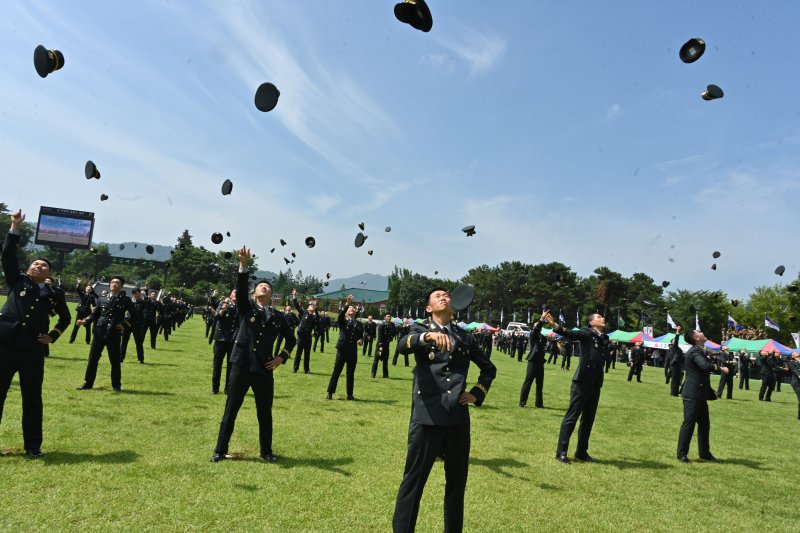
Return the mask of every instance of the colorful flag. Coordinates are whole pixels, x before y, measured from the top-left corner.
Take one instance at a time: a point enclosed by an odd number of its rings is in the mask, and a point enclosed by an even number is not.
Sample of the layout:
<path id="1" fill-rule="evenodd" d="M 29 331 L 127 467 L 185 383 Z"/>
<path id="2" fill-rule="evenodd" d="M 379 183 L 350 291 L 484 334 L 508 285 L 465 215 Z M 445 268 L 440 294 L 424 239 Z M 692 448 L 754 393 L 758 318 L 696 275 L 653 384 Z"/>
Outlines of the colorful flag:
<path id="1" fill-rule="evenodd" d="M 677 325 L 674 321 L 668 311 L 667 314 L 667 321 L 670 326 L 674 329 L 677 329 L 678 326 Z"/>
<path id="2" fill-rule="evenodd" d="M 773 321 L 765 314 L 765 327 L 771 328 L 780 331 L 780 327 L 777 323 Z"/>

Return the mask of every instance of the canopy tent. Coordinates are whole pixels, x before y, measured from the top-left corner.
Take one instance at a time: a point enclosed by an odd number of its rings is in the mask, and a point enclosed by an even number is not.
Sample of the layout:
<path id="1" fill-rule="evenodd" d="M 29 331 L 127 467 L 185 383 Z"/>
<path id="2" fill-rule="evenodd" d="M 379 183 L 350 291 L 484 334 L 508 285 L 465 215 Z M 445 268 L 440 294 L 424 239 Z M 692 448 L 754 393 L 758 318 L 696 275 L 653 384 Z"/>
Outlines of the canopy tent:
<path id="1" fill-rule="evenodd" d="M 674 332 L 666 334 L 652 339 L 643 343 L 647 347 L 661 349 L 668 349 L 675 336 Z M 719 351 L 722 345 L 707 340 L 704 345 L 707 348 L 714 351 Z M 681 335 L 678 342 L 680 347 L 684 352 L 687 351 L 690 345 L 686 342 L 683 336 Z"/>
<path id="2" fill-rule="evenodd" d="M 640 331 L 628 332 L 620 330 L 617 330 L 609 334 L 609 340 L 612 340 L 625 343 L 648 342 L 653 341 L 653 338 Z"/>
<path id="3" fill-rule="evenodd" d="M 763 350 L 769 352 L 774 351 L 784 355 L 790 355 L 794 350 L 781 344 L 774 340 L 770 339 L 748 340 L 733 337 L 722 344 L 727 346 L 731 352 L 738 351 L 742 349 L 749 353 L 757 353 Z"/>
<path id="4" fill-rule="evenodd" d="M 495 332 L 498 331 L 498 328 L 494 328 L 491 326 L 485 323 L 472 322 L 468 324 L 464 324 L 463 322 L 458 324 L 463 329 L 467 331 L 483 330 L 487 330 L 491 332 Z"/>

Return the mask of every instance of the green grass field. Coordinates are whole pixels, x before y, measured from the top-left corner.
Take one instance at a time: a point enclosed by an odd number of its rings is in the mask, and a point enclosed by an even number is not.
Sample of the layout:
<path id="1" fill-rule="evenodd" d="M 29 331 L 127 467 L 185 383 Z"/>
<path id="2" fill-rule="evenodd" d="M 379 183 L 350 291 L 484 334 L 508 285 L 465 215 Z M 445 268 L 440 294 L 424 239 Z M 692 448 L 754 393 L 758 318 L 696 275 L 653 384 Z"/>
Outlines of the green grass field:
<path id="1" fill-rule="evenodd" d="M 211 348 L 203 337 L 201 319 L 195 316 L 154 352 L 146 351 L 146 365 L 135 363 L 135 348 L 123 365 L 123 393 L 111 392 L 108 359 L 101 360 L 95 391 L 80 391 L 88 348 L 83 342 L 70 345 L 66 336 L 54 345 L 45 367 L 44 458 L 31 460 L 21 454 L 20 397 L 16 378 L 11 386 L 0 431 L 0 449 L 16 452 L 0 458 L 0 531 L 266 531 L 373 532 L 390 530 L 395 496 L 403 472 L 411 389 L 411 368 L 390 367 L 390 379 L 369 379 L 371 359 L 360 357 L 356 375 L 356 402 L 344 401 L 344 377 L 340 380 L 339 401 L 323 400 L 334 357 L 332 344 L 324 354 L 312 353 L 311 375 L 293 374 L 289 364 L 277 370 L 274 412 L 274 448 L 281 461 L 273 464 L 259 460 L 255 409 L 250 397 L 240 413 L 231 446 L 237 460 L 209 463 L 226 397 L 210 395 Z M 626 382 L 627 369 L 619 365 L 607 375 L 589 450 L 601 463 L 562 465 L 554 459 L 558 427 L 567 406 L 570 374 L 550 364 L 545 371 L 545 409 L 516 407 L 526 365 L 495 352 L 498 375 L 483 407 L 472 409 L 472 452 L 466 499 L 465 530 L 481 532 L 542 531 L 797 531 L 800 516 L 793 492 L 800 435 L 795 392 L 786 384 L 770 403 L 757 402 L 757 390 L 734 391 L 734 400 L 712 402 L 712 451 L 725 463 L 681 465 L 675 458 L 678 429 L 682 419 L 682 401 L 669 396 L 661 369 L 645 368 L 642 384 Z M 441 464 L 436 465 L 426 488 L 417 531 L 441 531 L 444 479 Z"/>

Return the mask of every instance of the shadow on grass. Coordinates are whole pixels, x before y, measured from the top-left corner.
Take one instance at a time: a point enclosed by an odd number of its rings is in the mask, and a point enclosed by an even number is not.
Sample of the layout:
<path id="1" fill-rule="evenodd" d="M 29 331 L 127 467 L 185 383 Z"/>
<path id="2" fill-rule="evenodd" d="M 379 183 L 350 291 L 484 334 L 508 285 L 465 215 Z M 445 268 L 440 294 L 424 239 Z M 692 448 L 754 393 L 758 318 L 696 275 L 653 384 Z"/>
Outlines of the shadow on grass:
<path id="1" fill-rule="evenodd" d="M 327 471 L 349 477 L 351 473 L 340 467 L 351 464 L 355 461 L 350 457 L 345 457 L 332 459 L 322 458 L 299 458 L 284 456 L 280 456 L 279 461 L 274 464 L 283 469 L 299 468 L 314 468 Z M 255 462 L 267 464 L 272 464 L 258 457 L 240 457 L 233 454 L 232 460 L 236 461 L 251 462 Z"/>
<path id="2" fill-rule="evenodd" d="M 506 469 L 524 468 L 529 466 L 528 464 L 514 459 L 504 458 L 486 459 L 471 457 L 469 461 L 471 465 L 488 467 L 487 468 L 494 472 L 508 478 L 518 477 L 507 471 Z M 523 477 L 519 477 L 522 479 L 527 479 Z"/>
<path id="3" fill-rule="evenodd" d="M 175 393 L 171 392 L 161 391 L 135 390 L 127 389 L 123 388 L 121 391 L 116 394 L 126 395 L 149 396 L 175 396 Z"/>
<path id="4" fill-rule="evenodd" d="M 638 469 L 661 470 L 670 468 L 674 465 L 656 461 L 643 459 L 625 458 L 620 459 L 606 460 L 597 460 L 599 464 L 614 466 L 621 470 L 630 469 Z"/>
<path id="5" fill-rule="evenodd" d="M 398 403 L 398 400 L 392 399 L 366 399 L 356 398 L 356 403 L 372 403 L 386 405 L 392 405 Z"/>
<path id="6" fill-rule="evenodd" d="M 563 490 L 560 487 L 544 483 L 537 485 L 540 489 L 545 490 L 555 491 L 559 491 Z"/>
<path id="7" fill-rule="evenodd" d="M 735 458 L 725 458 L 720 461 L 724 464 L 730 464 L 742 466 L 756 470 L 768 471 L 773 469 L 762 466 L 761 462 L 749 459 Z"/>
<path id="8" fill-rule="evenodd" d="M 137 460 L 141 456 L 137 452 L 130 450 L 121 450 L 121 451 L 98 454 L 63 452 L 57 451 L 45 453 L 40 460 L 46 465 L 57 465 L 87 463 L 112 464 L 118 464 L 131 463 Z"/>
<path id="9" fill-rule="evenodd" d="M 176 364 L 170 363 L 158 363 L 149 361 L 145 361 L 145 363 L 143 363 L 143 366 L 157 366 L 174 367 L 178 367 L 181 366 Z"/>

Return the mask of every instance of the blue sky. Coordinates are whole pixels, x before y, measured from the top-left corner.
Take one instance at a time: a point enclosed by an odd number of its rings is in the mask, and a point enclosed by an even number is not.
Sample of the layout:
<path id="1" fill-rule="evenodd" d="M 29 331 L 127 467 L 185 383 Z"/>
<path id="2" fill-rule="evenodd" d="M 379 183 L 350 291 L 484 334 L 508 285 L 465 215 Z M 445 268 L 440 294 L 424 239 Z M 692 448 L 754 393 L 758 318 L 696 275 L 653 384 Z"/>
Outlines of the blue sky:
<path id="1" fill-rule="evenodd" d="M 210 250 L 250 244 L 264 269 L 283 269 L 282 257 L 268 253 L 284 237 L 304 272 L 344 277 L 364 272 L 388 273 L 395 264 L 456 278 L 473 266 L 515 260 L 533 263 L 561 260 L 585 276 L 601 264 L 629 275 L 640 270 L 677 288 L 723 290 L 742 298 L 754 286 L 782 281 L 772 270 L 785 263 L 789 280 L 797 275 L 796 233 L 800 192 L 800 110 L 795 102 L 800 83 L 800 52 L 796 38 L 797 2 L 662 2 L 429 1 L 435 24 L 427 35 L 394 20 L 391 1 L 274 1 L 243 2 L 6 2 L 0 26 L 3 73 L 0 77 L 0 152 L 5 174 L 1 201 L 26 210 L 33 221 L 39 204 L 96 212 L 95 240 L 171 244 L 184 228 Z M 34 71 L 31 54 L 38 43 L 64 52 L 65 68 L 41 80 Z M 269 80 L 282 91 L 277 109 L 265 115 L 253 107 L 254 89 Z M 677 58 L 679 46 L 692 36 L 707 40 L 706 54 L 688 66 Z M 704 102 L 698 94 L 711 82 L 727 93 L 722 100 Z M 104 176 L 99 182 L 82 177 L 85 160 L 93 159 Z M 351 244 L 362 220 L 370 238 L 360 251 Z M 233 234 L 219 248 L 209 241 L 215 230 Z M 218 189 L 226 177 L 234 182 L 233 195 L 223 197 Z M 478 235 L 466 239 L 460 228 L 475 223 Z M 710 271 L 713 250 L 721 251 L 717 272 Z M 308 234 L 318 239 L 313 251 L 301 244 Z"/>

